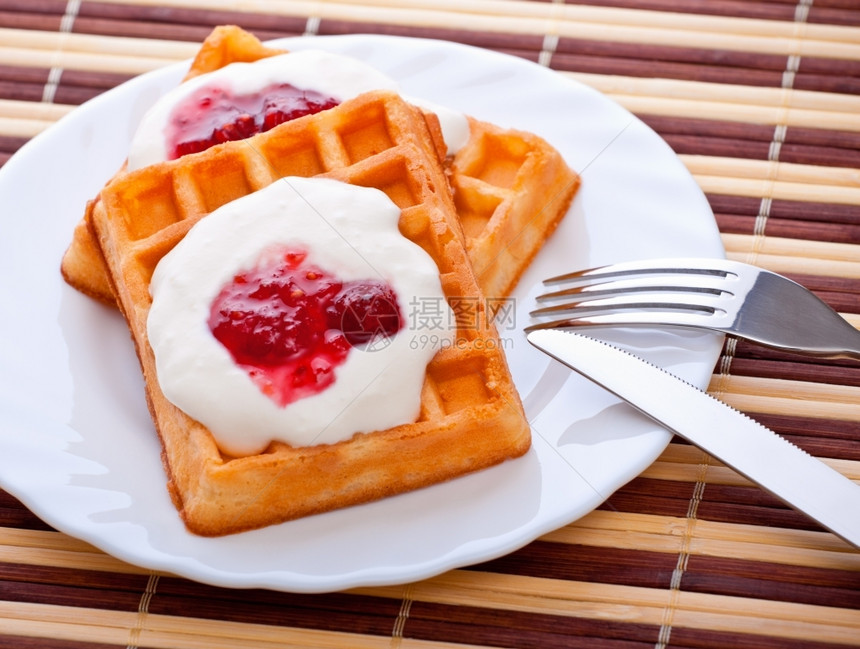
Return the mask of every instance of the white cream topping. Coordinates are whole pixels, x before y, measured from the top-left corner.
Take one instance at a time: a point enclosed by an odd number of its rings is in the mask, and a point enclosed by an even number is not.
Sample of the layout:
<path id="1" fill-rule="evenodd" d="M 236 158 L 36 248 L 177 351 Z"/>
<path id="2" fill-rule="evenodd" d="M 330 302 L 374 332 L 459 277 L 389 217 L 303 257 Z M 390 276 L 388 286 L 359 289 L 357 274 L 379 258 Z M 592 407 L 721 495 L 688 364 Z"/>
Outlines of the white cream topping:
<path id="1" fill-rule="evenodd" d="M 301 89 L 314 90 L 342 102 L 372 90 L 388 90 L 399 92 L 398 83 L 374 68 L 354 58 L 317 50 L 303 50 L 261 59 L 252 63 L 233 63 L 212 72 L 195 77 L 181 84 L 160 98 L 144 116 L 131 142 L 128 159 L 128 169 L 133 170 L 168 159 L 167 133 L 172 111 L 179 103 L 204 86 L 227 87 L 237 94 L 253 94 L 273 84 L 287 83 Z M 461 113 L 417 99 L 411 101 L 438 114 L 449 154 L 455 153 L 469 138 L 468 119 Z"/>
<path id="2" fill-rule="evenodd" d="M 246 455 L 260 452 L 274 439 L 296 446 L 338 442 L 358 432 L 381 430 L 416 420 L 420 407 L 420 395 L 427 364 L 439 349 L 452 343 L 454 331 L 449 328 L 418 344 L 409 326 L 409 304 L 431 299 L 446 311 L 446 322 L 454 322 L 442 290 L 437 265 L 424 250 L 401 235 L 398 228 L 400 210 L 383 192 L 326 179 L 289 178 L 225 205 L 198 222 L 155 269 L 150 288 L 153 300 L 147 324 L 160 387 L 170 401 L 211 430 L 221 448 L 229 454 Z M 335 368 L 336 381 L 321 392 L 280 407 L 264 394 L 209 330 L 208 321 L 213 300 L 236 274 L 254 267 L 262 254 L 274 244 L 307 250 L 307 261 L 345 281 L 381 278 L 390 284 L 397 295 L 405 326 L 378 350 L 351 349 L 344 363 Z"/>

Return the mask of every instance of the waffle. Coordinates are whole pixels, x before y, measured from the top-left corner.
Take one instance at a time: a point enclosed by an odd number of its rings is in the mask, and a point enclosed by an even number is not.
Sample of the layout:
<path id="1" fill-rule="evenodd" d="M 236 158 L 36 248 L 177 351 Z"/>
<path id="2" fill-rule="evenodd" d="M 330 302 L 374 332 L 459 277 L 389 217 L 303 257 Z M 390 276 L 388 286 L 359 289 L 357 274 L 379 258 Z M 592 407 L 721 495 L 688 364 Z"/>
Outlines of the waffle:
<path id="1" fill-rule="evenodd" d="M 471 133 L 467 145 L 446 162 L 455 194 L 456 208 L 466 235 L 466 248 L 483 293 L 494 298 L 506 298 L 522 274 L 567 210 L 580 182 L 578 175 L 568 168 L 560 154 L 546 142 L 537 136 L 519 131 L 502 129 L 486 122 L 470 119 Z M 236 61 L 248 62 L 284 52 L 265 47 L 253 36 L 236 27 L 224 26 L 215 29 L 203 44 L 185 79 L 214 70 Z M 84 293 L 110 304 L 115 299 L 84 219 L 76 228 L 69 248 L 63 258 L 61 270 L 67 282 Z M 86 208 L 92 210 L 94 201 Z M 446 157 L 442 147 L 440 155 Z"/>
<path id="2" fill-rule="evenodd" d="M 360 434 L 337 444 L 295 447 L 274 441 L 263 454 L 237 458 L 222 454 L 209 430 L 172 405 L 160 391 L 145 324 L 151 301 L 148 286 L 155 265 L 198 220 L 217 207 L 285 177 L 318 175 L 383 190 L 401 209 L 400 232 L 426 250 L 439 266 L 443 289 L 451 304 L 460 297 L 481 295 L 468 259 L 447 181 L 436 155 L 436 144 L 420 113 L 393 93 L 369 93 L 330 110 L 297 120 L 244 141 L 231 142 L 198 154 L 125 174 L 106 187 L 89 215 L 119 304 L 128 322 L 144 374 L 148 403 L 161 440 L 171 496 L 189 530 L 200 535 L 223 535 L 406 492 L 500 463 L 525 453 L 530 444 L 530 432 L 496 332 L 480 301 L 457 315 L 457 344 L 438 352 L 427 367 L 418 421 L 382 431 Z"/>
<path id="3" fill-rule="evenodd" d="M 530 133 L 500 128 L 489 123 L 470 118 L 470 137 L 467 143 L 453 158 L 450 174 L 457 214 L 464 233 L 469 256 L 483 293 L 488 297 L 505 298 L 512 292 L 522 274 L 566 213 L 580 183 L 579 176 L 569 169 L 560 154 L 543 139 Z"/>

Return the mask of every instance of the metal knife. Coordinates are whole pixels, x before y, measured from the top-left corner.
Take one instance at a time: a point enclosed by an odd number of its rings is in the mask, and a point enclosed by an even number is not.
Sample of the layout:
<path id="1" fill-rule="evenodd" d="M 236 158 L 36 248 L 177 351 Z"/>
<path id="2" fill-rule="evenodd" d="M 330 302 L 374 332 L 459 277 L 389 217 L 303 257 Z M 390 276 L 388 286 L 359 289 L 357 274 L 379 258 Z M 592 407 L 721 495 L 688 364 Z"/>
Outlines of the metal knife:
<path id="1" fill-rule="evenodd" d="M 598 340 L 563 330 L 538 330 L 527 334 L 531 344 L 629 403 L 643 413 L 737 471 L 789 505 L 806 514 L 826 528 L 860 549 L 860 486 L 767 428 L 676 376 L 630 353 Z"/>

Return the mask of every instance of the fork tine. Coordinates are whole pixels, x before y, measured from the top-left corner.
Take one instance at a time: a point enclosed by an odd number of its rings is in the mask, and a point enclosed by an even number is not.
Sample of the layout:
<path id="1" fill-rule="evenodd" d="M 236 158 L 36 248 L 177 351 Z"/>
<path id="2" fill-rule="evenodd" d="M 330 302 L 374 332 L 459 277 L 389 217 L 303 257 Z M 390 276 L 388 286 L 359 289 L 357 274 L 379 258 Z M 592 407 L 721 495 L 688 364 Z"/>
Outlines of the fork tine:
<path id="1" fill-rule="evenodd" d="M 549 278 L 544 281 L 545 286 L 561 283 L 590 283 L 620 277 L 629 277 L 639 275 L 683 275 L 690 276 L 703 275 L 717 277 L 725 277 L 736 274 L 733 261 L 714 259 L 690 259 L 681 258 L 673 259 L 625 262 L 591 268 Z"/>
<path id="2" fill-rule="evenodd" d="M 563 318 L 534 324 L 524 328 L 525 333 L 542 329 L 615 326 L 627 327 L 646 326 L 673 327 L 707 329 L 724 332 L 723 328 L 714 320 L 714 316 L 705 312 L 683 311 L 673 312 L 665 311 L 632 311 L 628 312 L 617 312 L 582 314 L 567 318 Z"/>
<path id="3" fill-rule="evenodd" d="M 572 300 L 550 306 L 543 307 L 530 312 L 531 317 L 557 316 L 575 312 L 584 314 L 603 313 L 640 310 L 645 311 L 654 311 L 687 312 L 714 315 L 726 314 L 726 310 L 719 300 L 710 295 L 702 296 L 696 295 L 644 293 L 594 299 Z"/>
<path id="4" fill-rule="evenodd" d="M 576 283 L 572 286 L 542 294 L 534 298 L 539 302 L 544 302 L 562 299 L 573 302 L 603 297 L 610 297 L 618 295 L 649 292 L 672 293 L 688 293 L 712 295 L 732 294 L 724 279 L 711 276 L 704 276 L 692 278 L 684 278 L 684 284 L 679 283 L 676 278 L 672 284 L 665 284 L 655 283 L 654 277 L 638 277 L 631 279 L 613 279 L 591 278 L 595 283 Z M 560 284 L 565 281 L 560 279 L 555 283 Z"/>

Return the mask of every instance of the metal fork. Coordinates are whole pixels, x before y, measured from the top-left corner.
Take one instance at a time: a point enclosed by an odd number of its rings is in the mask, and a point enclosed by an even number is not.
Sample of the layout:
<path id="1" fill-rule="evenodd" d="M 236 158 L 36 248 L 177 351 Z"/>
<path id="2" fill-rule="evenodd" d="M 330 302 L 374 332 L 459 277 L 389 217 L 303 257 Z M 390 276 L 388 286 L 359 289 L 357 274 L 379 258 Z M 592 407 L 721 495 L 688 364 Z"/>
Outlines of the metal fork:
<path id="1" fill-rule="evenodd" d="M 538 302 L 550 305 L 531 312 L 535 319 L 543 320 L 525 329 L 632 326 L 704 328 L 751 340 L 770 347 L 829 358 L 860 358 L 860 332 L 831 308 L 803 286 L 778 274 L 747 264 L 728 260 L 683 258 L 621 263 L 571 273 L 547 279 L 543 284 L 559 288 L 537 297 Z"/>

